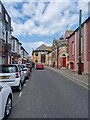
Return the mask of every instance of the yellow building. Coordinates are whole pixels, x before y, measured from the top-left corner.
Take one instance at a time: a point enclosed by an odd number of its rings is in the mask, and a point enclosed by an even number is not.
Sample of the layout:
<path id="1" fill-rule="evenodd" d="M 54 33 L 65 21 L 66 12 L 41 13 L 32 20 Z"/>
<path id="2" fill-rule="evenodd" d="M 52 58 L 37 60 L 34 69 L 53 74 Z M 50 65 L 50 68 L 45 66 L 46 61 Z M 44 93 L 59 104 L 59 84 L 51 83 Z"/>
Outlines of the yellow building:
<path id="1" fill-rule="evenodd" d="M 49 53 L 51 51 L 51 47 L 47 46 L 43 44 L 41 46 L 36 49 L 32 51 L 32 59 L 33 63 L 44 63 L 44 65 L 48 65 L 48 51 Z"/>

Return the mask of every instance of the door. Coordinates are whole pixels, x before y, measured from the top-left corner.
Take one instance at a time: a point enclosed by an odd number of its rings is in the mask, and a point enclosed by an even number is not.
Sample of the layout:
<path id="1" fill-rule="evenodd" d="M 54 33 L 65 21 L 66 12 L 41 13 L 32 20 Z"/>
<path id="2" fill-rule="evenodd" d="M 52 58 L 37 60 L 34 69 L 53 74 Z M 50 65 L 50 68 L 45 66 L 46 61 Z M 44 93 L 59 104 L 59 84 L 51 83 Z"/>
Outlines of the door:
<path id="1" fill-rule="evenodd" d="M 82 62 L 82 72 L 84 72 L 84 64 Z"/>
<path id="2" fill-rule="evenodd" d="M 63 57 L 62 60 L 62 67 L 66 67 L 66 57 Z"/>
<path id="3" fill-rule="evenodd" d="M 74 63 L 70 63 L 70 69 L 73 70 L 74 68 Z"/>

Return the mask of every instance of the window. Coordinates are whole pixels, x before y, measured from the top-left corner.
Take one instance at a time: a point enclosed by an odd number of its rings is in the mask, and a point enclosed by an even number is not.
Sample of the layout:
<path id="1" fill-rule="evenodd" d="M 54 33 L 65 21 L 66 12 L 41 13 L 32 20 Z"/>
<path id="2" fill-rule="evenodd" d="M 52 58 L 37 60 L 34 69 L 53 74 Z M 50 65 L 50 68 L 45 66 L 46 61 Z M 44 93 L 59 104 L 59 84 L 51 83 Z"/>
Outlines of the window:
<path id="1" fill-rule="evenodd" d="M 81 36 L 81 53 L 83 52 L 82 48 L 83 44 L 82 43 L 83 43 L 82 39 L 83 40 Z"/>
<path id="2" fill-rule="evenodd" d="M 2 23 L 2 39 L 5 40 L 5 27 Z"/>
<path id="3" fill-rule="evenodd" d="M 17 46 L 17 51 L 19 54 L 19 43 Z"/>
<path id="4" fill-rule="evenodd" d="M 46 54 L 45 52 L 41 52 L 41 63 L 45 63 L 46 59 L 46 56 L 45 58 Z"/>
<path id="5" fill-rule="evenodd" d="M 38 56 L 38 52 L 35 52 L 35 56 Z"/>
<path id="6" fill-rule="evenodd" d="M 2 13 L 2 5 L 0 3 L 0 13 Z"/>
<path id="7" fill-rule="evenodd" d="M 35 60 L 35 63 L 38 63 L 38 60 Z"/>
<path id="8" fill-rule="evenodd" d="M 6 12 L 5 15 L 5 19 L 8 23 L 8 16 Z"/>
<path id="9" fill-rule="evenodd" d="M 11 39 L 11 33 L 12 32 L 8 31 L 9 39 Z"/>
<path id="10" fill-rule="evenodd" d="M 15 41 L 13 41 L 13 43 L 12 50 L 15 51 Z"/>
<path id="11" fill-rule="evenodd" d="M 72 43 L 71 49 L 72 47 L 71 52 L 73 56 L 74 54 L 74 40 Z"/>

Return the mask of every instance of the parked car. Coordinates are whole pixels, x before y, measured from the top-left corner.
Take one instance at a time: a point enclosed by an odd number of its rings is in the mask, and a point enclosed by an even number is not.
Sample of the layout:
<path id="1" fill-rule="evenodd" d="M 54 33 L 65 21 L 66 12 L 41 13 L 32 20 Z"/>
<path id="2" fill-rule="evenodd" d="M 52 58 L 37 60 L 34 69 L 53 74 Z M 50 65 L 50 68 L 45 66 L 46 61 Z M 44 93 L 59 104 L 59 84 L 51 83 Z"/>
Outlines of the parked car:
<path id="1" fill-rule="evenodd" d="M 12 91 L 10 86 L 4 83 L 0 83 L 0 120 L 4 118 L 6 118 L 4 119 L 8 118 L 11 112 L 12 108 L 12 102 L 13 96 Z"/>
<path id="2" fill-rule="evenodd" d="M 44 69 L 44 64 L 42 63 L 36 63 L 36 69 Z"/>
<path id="3" fill-rule="evenodd" d="M 30 63 L 26 63 L 26 67 L 30 69 L 30 72 L 32 72 L 32 64 Z"/>
<path id="4" fill-rule="evenodd" d="M 19 65 L 22 70 L 23 71 L 25 75 L 25 79 L 29 78 L 30 74 L 30 69 L 25 65 L 27 64 L 21 64 Z"/>
<path id="5" fill-rule="evenodd" d="M 6 83 L 12 87 L 14 89 L 18 89 L 16 90 L 20 91 L 22 87 L 22 83 L 23 84 L 25 79 L 24 72 L 21 70 L 20 69 L 18 64 L 7 64 L 9 65 L 2 64 L 4 65 L 0 65 L 0 82 Z"/>

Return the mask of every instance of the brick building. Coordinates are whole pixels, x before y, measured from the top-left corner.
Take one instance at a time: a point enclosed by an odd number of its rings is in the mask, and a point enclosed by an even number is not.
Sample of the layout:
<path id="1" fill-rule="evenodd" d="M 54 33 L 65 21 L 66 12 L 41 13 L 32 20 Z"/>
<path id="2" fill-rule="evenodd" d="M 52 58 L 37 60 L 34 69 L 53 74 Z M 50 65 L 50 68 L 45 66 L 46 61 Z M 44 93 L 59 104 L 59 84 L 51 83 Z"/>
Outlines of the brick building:
<path id="1" fill-rule="evenodd" d="M 85 73 L 89 73 L 90 71 L 90 17 L 87 18 L 89 19 L 87 19 L 82 23 L 82 27 L 81 29 L 82 33 L 81 44 L 81 56 L 82 68 L 82 72 Z M 73 35 L 72 33 L 70 37 L 69 35 L 69 67 L 70 69 L 78 72 L 78 68 L 79 56 L 79 26 L 73 33 Z"/>

